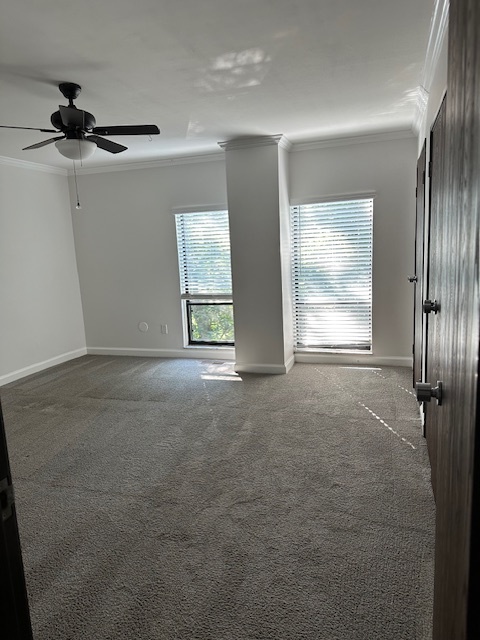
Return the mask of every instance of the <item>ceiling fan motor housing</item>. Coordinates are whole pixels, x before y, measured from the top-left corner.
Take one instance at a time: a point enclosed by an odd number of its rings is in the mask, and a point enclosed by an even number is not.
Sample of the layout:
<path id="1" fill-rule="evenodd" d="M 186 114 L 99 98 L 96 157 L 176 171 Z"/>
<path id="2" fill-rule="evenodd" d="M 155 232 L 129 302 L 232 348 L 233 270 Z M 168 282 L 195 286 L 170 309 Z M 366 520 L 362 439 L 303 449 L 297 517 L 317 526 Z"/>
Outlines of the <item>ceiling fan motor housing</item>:
<path id="1" fill-rule="evenodd" d="M 95 117 L 90 112 L 82 111 L 84 120 L 83 119 L 84 124 L 82 128 L 84 130 L 89 130 L 95 127 L 96 123 Z M 66 130 L 61 117 L 60 111 L 57 111 L 52 114 L 50 119 L 53 126 L 58 129 L 64 131 Z"/>

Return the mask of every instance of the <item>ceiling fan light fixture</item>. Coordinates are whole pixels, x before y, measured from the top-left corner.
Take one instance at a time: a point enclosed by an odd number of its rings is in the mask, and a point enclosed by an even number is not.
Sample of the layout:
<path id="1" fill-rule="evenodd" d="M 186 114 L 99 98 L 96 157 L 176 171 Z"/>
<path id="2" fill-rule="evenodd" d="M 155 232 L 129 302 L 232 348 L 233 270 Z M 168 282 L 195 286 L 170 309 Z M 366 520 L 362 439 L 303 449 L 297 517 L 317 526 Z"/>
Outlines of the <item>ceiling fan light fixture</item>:
<path id="1" fill-rule="evenodd" d="M 67 138 L 56 142 L 55 145 L 60 154 L 72 160 L 84 160 L 92 156 L 97 147 L 96 143 L 90 140 L 82 139 L 69 139 Z"/>

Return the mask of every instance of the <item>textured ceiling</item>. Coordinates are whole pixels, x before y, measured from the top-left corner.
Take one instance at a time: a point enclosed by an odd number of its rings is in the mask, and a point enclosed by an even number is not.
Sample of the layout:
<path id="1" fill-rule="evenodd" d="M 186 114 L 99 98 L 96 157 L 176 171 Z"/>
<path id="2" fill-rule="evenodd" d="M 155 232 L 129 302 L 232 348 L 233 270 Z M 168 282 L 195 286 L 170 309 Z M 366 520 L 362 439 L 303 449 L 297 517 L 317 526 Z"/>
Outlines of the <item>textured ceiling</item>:
<path id="1" fill-rule="evenodd" d="M 161 136 L 111 138 L 130 147 L 117 157 L 99 149 L 86 163 L 91 166 L 150 160 L 218 151 L 218 142 L 237 136 L 284 134 L 293 142 L 412 128 L 427 43 L 434 0 L 135 0 L 17 0 L 3 3 L 0 30 L 0 124 L 50 128 L 50 114 L 66 101 L 55 86 L 61 81 L 76 82 L 84 87 L 75 105 L 96 115 L 97 125 L 158 124 Z M 35 131 L 0 130 L 0 155 L 62 167 L 72 165 L 52 146 L 30 151 L 20 149 L 50 136 Z"/>

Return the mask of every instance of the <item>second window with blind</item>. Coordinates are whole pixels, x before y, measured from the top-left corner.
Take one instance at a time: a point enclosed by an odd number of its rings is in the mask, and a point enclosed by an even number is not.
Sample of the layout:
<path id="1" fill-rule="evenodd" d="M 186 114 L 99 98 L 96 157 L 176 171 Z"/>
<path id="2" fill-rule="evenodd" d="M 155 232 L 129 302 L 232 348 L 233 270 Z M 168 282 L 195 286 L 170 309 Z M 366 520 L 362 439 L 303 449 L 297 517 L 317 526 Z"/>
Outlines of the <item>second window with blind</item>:
<path id="1" fill-rule="evenodd" d="M 292 263 L 295 340 L 297 350 L 323 350 L 372 352 L 372 272 L 373 198 L 368 196 L 292 207 Z"/>
<path id="2" fill-rule="evenodd" d="M 228 346 L 234 344 L 234 330 L 229 227 L 227 211 L 203 211 L 190 213 L 179 213 L 175 215 L 176 223 L 181 295 L 183 308 L 186 343 L 191 346 Z"/>

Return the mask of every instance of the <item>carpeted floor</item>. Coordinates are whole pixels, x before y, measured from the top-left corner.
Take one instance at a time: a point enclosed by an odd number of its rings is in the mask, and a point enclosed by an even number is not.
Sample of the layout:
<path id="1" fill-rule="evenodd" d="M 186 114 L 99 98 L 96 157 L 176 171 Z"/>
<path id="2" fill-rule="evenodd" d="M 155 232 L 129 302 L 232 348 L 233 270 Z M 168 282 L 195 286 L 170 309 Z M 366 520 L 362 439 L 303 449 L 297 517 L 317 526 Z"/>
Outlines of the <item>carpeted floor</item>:
<path id="1" fill-rule="evenodd" d="M 1 388 L 35 640 L 427 640 L 431 634 L 434 538 L 434 505 L 429 479 L 430 471 L 415 398 L 410 392 L 411 370 L 397 368 L 369 369 L 297 364 L 287 376 L 235 375 L 232 365 L 200 361 L 87 356 Z"/>

